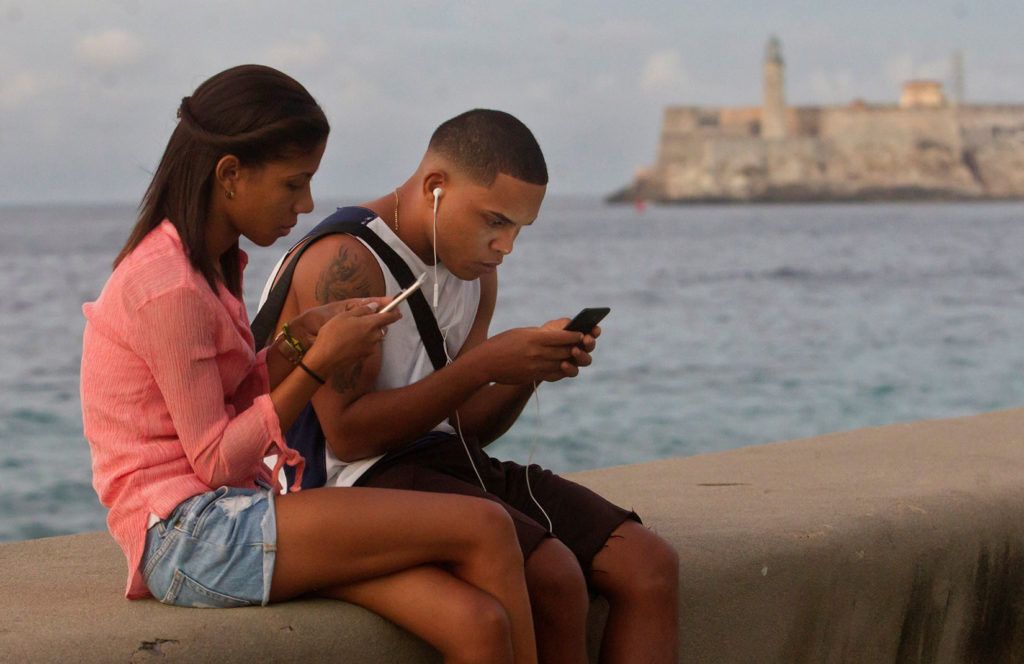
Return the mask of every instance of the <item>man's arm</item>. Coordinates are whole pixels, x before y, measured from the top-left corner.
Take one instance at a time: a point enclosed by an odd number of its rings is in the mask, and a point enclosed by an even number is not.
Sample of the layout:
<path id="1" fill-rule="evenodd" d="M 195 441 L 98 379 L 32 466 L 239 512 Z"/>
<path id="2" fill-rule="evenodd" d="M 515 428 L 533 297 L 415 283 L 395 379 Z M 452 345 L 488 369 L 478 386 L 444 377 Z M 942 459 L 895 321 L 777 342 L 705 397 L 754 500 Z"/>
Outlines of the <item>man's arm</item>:
<path id="1" fill-rule="evenodd" d="M 532 328 L 506 332 L 504 338 L 461 354 L 456 362 L 406 387 L 376 392 L 373 388 L 380 370 L 380 349 L 350 372 L 341 372 L 314 395 L 312 402 L 332 451 L 342 460 L 354 460 L 381 454 L 430 430 L 479 389 L 493 381 L 522 383 L 550 375 L 568 355 L 579 335 Z M 354 237 L 339 235 L 325 238 L 305 252 L 296 269 L 293 285 L 299 309 L 305 309 L 338 299 L 384 295 L 384 277 L 372 253 Z"/>
<path id="2" fill-rule="evenodd" d="M 452 414 L 451 419 L 458 424 L 463 434 L 475 437 L 484 445 L 494 441 L 505 433 L 516 421 L 533 393 L 535 381 L 517 385 L 489 384 L 479 389 Z M 479 346 L 487 340 L 489 324 L 495 307 L 497 288 L 497 274 L 481 276 L 481 297 L 477 318 L 456 361 L 465 353 Z M 547 376 L 542 380 L 553 381 L 577 375 L 580 367 L 587 366 L 591 363 L 590 353 L 596 345 L 594 337 L 585 335 L 582 348 L 572 348 L 572 361 L 564 361 L 555 375 Z M 546 323 L 548 329 L 561 330 L 568 322 L 568 318 Z"/>
<path id="3" fill-rule="evenodd" d="M 533 383 L 518 385 L 491 384 L 483 386 L 456 408 L 450 416 L 451 422 L 457 423 L 462 434 L 476 437 L 485 445 L 498 438 L 512 426 L 520 414 L 532 393 Z M 497 288 L 497 276 L 495 272 L 481 277 L 481 294 L 476 318 L 456 359 L 460 359 L 469 351 L 481 345 L 488 337 L 489 326 L 495 308 Z"/>

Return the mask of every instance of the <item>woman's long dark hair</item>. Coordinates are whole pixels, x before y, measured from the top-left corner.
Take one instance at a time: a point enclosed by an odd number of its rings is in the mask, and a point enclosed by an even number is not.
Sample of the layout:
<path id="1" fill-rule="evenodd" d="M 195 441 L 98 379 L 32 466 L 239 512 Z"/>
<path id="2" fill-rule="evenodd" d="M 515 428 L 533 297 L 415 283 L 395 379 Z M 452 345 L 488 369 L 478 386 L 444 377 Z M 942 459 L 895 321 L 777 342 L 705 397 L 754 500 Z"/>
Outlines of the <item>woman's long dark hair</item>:
<path id="1" fill-rule="evenodd" d="M 138 220 L 127 242 L 114 262 L 114 268 L 164 219 L 169 219 L 179 233 L 191 263 L 204 277 L 215 292 L 218 272 L 206 249 L 206 229 L 216 164 L 224 155 L 235 155 L 244 166 L 257 166 L 274 160 L 291 158 L 312 151 L 328 138 L 329 124 L 321 108 L 301 84 L 273 68 L 257 65 L 243 65 L 220 72 L 201 84 L 191 97 L 184 98 L 178 111 L 179 120 L 140 205 Z M 237 243 L 220 257 L 220 265 L 225 287 L 236 296 L 241 296 L 241 276 Z"/>

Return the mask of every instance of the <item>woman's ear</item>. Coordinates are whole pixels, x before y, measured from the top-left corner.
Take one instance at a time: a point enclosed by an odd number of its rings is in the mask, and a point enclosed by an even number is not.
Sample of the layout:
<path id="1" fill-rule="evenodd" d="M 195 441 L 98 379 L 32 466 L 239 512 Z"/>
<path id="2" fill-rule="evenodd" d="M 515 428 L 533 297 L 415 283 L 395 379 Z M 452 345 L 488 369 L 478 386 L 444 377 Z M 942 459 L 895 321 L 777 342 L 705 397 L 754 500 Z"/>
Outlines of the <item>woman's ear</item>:
<path id="1" fill-rule="evenodd" d="M 230 199 L 234 198 L 238 180 L 240 175 L 241 165 L 239 159 L 233 155 L 229 154 L 222 157 L 216 164 L 214 173 L 217 184 L 226 197 Z"/>

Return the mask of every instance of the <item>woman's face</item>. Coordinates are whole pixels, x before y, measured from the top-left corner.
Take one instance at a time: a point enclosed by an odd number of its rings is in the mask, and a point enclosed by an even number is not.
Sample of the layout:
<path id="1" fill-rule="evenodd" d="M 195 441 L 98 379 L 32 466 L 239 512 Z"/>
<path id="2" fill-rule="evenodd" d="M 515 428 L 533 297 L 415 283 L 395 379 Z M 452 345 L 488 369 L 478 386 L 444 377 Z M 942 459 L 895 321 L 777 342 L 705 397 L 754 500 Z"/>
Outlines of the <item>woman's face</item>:
<path id="1" fill-rule="evenodd" d="M 239 234 L 243 235 L 258 246 L 268 246 L 287 234 L 296 223 L 298 214 L 311 213 L 314 208 L 310 185 L 311 179 L 319 167 L 326 143 L 324 142 L 311 152 L 297 157 L 270 162 L 252 167 L 240 166 L 229 217 L 229 222 Z"/>

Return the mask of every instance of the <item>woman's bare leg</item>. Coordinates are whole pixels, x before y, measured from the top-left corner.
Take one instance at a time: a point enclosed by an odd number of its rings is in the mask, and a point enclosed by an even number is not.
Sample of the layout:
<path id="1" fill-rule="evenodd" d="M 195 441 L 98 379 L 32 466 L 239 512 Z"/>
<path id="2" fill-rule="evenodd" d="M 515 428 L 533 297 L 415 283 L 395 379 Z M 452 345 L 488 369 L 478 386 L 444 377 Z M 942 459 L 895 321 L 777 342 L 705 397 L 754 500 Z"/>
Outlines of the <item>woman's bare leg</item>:
<path id="1" fill-rule="evenodd" d="M 388 619 L 421 638 L 441 652 L 447 664 L 510 664 L 514 659 L 508 616 L 504 609 L 494 597 L 456 578 L 452 574 L 433 566 L 421 566 L 390 575 L 321 591 L 321 595 L 350 602 L 364 607 Z"/>
<path id="2" fill-rule="evenodd" d="M 510 516 L 501 506 L 487 500 L 463 496 L 368 488 L 322 488 L 276 497 L 278 540 L 270 598 L 279 601 L 314 591 L 352 584 L 428 564 L 444 564 L 459 578 L 494 597 L 508 614 L 516 663 L 536 662 L 536 646 L 521 554 Z"/>

